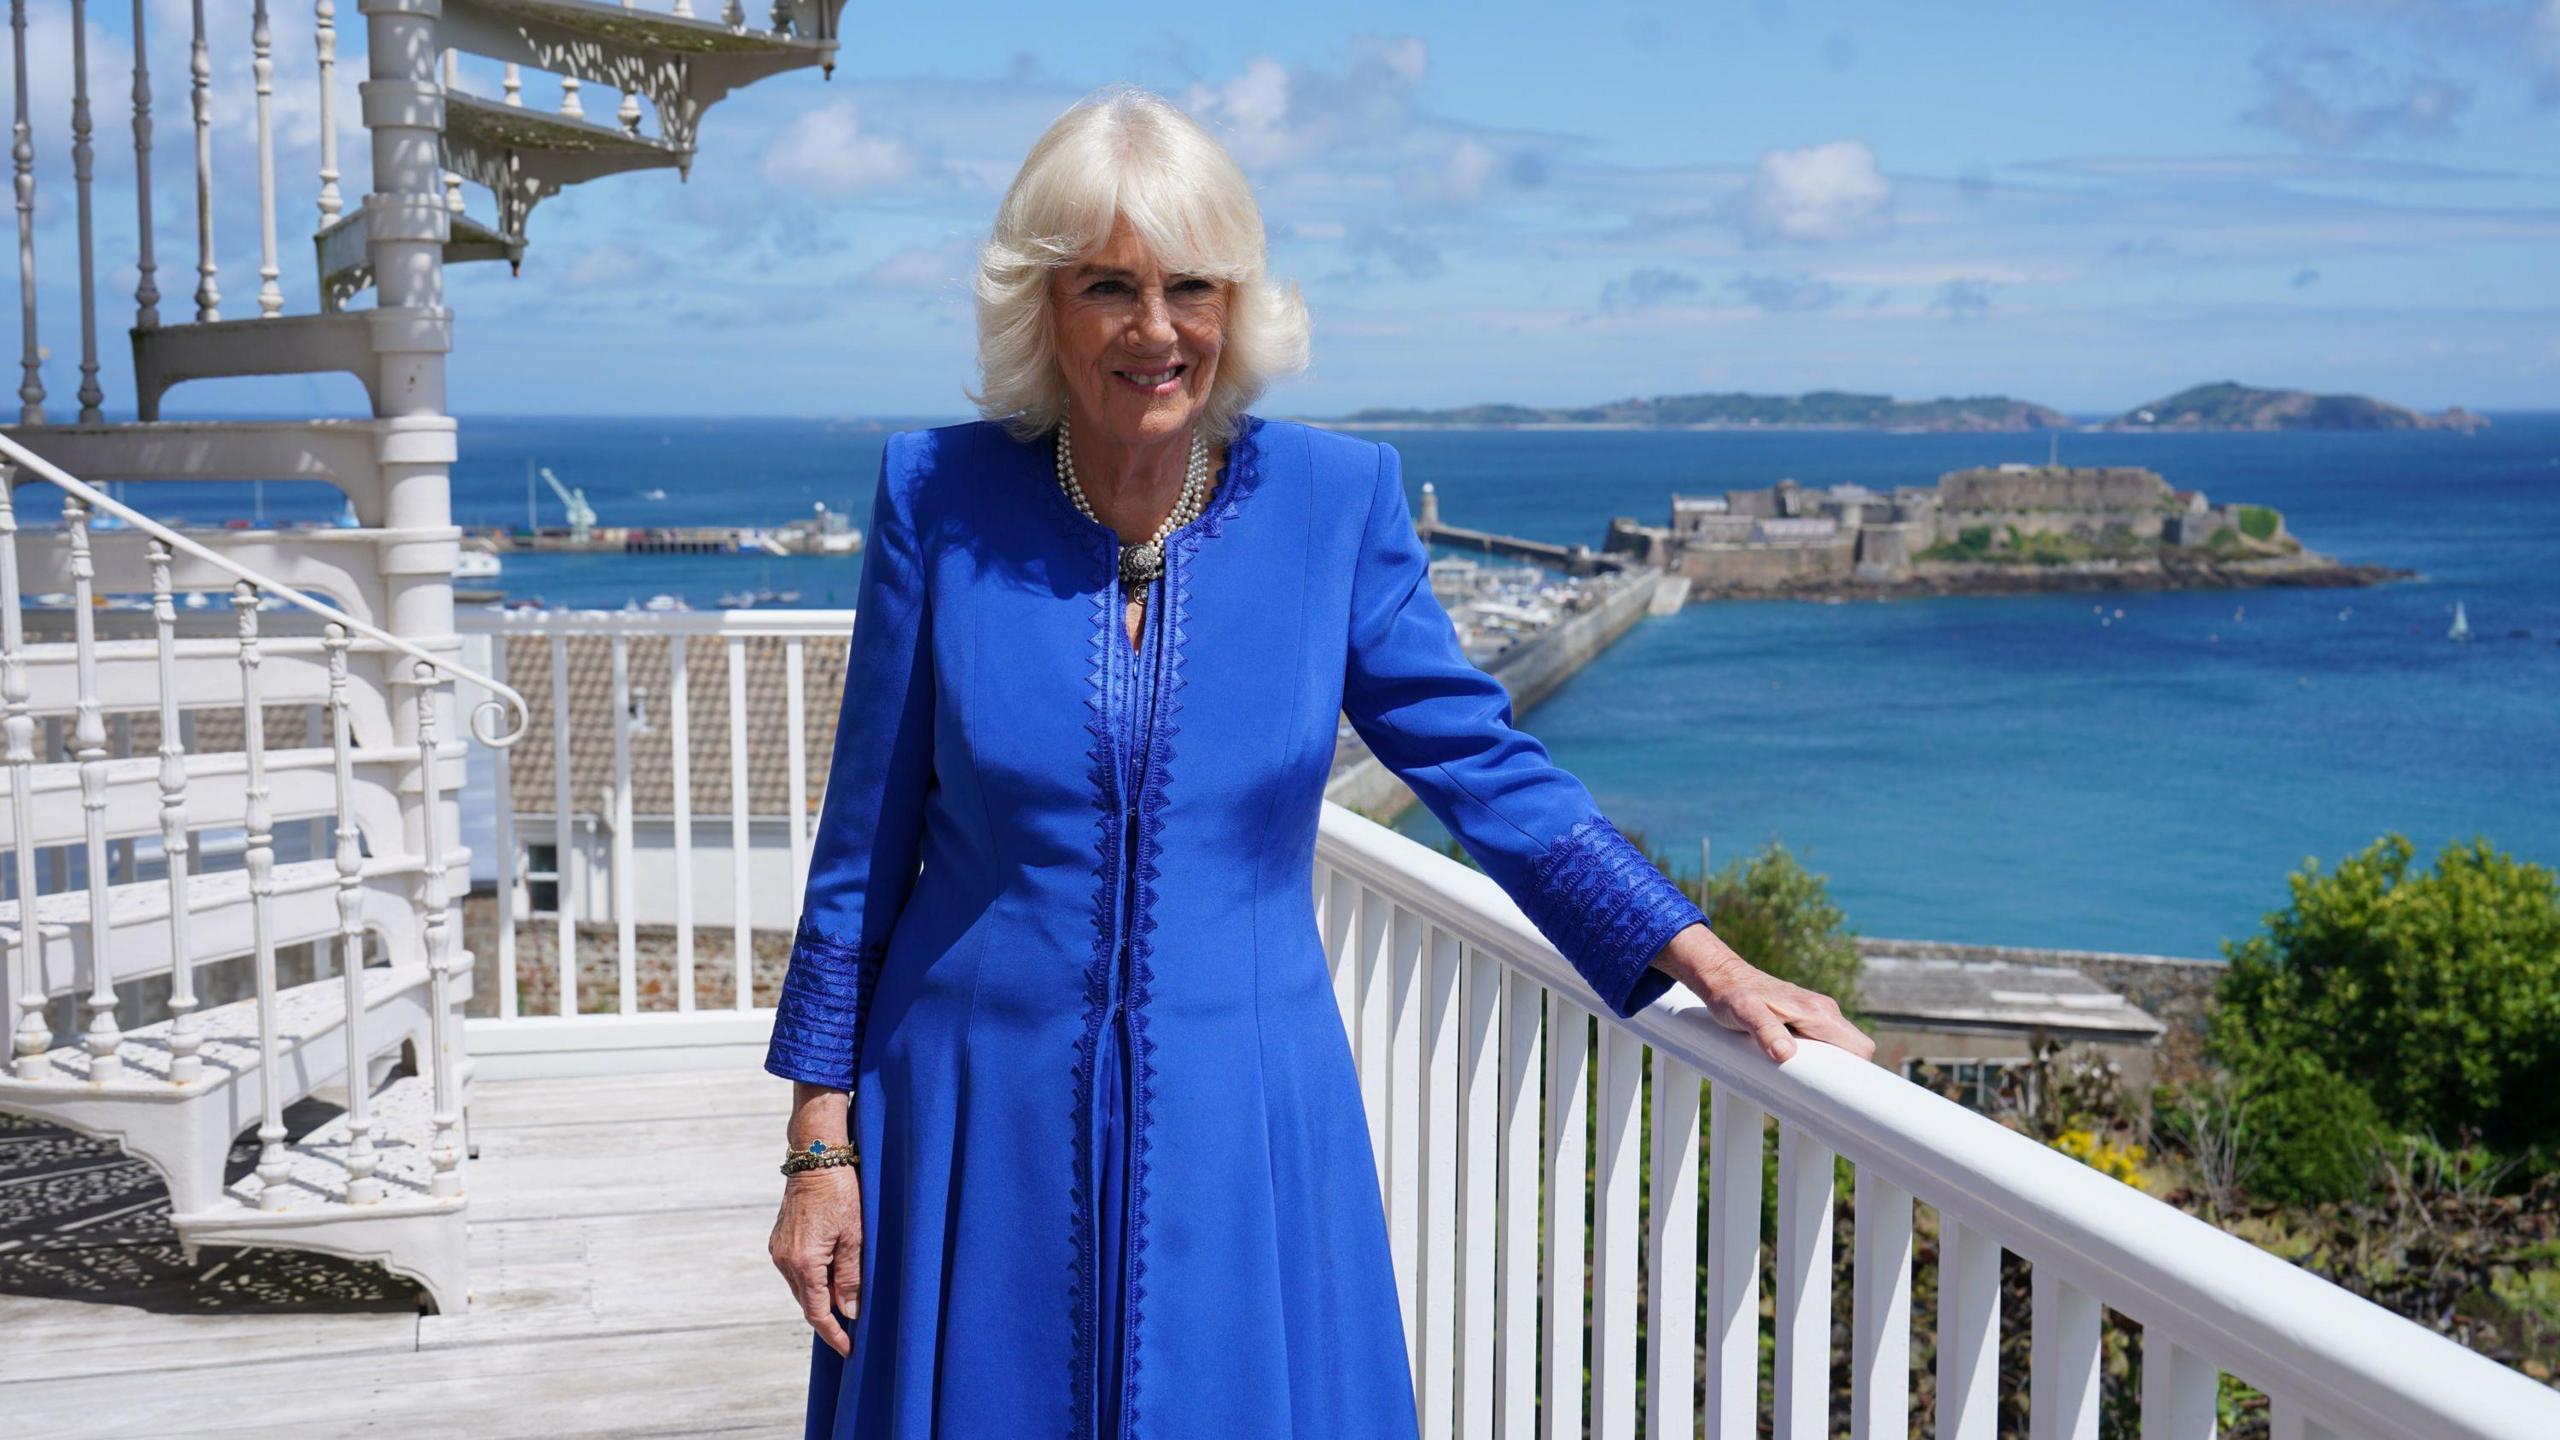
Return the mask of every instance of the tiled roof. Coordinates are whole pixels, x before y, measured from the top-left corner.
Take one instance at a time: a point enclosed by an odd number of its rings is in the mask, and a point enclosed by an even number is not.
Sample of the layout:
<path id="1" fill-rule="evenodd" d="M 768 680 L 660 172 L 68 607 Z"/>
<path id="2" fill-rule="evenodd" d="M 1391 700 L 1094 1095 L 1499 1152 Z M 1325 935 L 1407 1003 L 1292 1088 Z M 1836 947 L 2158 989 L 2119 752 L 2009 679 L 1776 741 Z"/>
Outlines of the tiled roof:
<path id="1" fill-rule="evenodd" d="M 572 813 L 601 814 L 613 770 L 612 639 L 602 635 L 573 635 L 557 641 L 567 647 Z M 730 811 L 729 639 L 697 635 L 686 642 L 691 812 L 698 817 L 726 817 Z M 789 786 L 786 639 L 778 636 L 744 637 L 749 807 L 755 817 L 787 815 Z M 630 743 L 634 815 L 671 815 L 674 810 L 669 640 L 662 636 L 632 636 L 628 642 L 629 683 L 636 712 Z M 510 750 L 510 787 L 515 813 L 550 815 L 555 807 L 551 636 L 518 635 L 506 637 L 506 681 L 525 696 L 533 713 L 530 729 Z M 807 808 L 813 813 L 822 798 L 841 701 L 848 639 L 843 636 L 803 637 L 803 699 Z"/>
<path id="2" fill-rule="evenodd" d="M 2062 966 L 1869 954 L 1864 958 L 1860 989 L 1868 1010 L 1878 1017 L 1910 1023 L 1950 1022 L 2024 1027 L 2035 1026 L 2116 1032 L 2128 1038 L 2145 1039 L 2163 1032 L 2161 1022 L 2076 969 Z"/>

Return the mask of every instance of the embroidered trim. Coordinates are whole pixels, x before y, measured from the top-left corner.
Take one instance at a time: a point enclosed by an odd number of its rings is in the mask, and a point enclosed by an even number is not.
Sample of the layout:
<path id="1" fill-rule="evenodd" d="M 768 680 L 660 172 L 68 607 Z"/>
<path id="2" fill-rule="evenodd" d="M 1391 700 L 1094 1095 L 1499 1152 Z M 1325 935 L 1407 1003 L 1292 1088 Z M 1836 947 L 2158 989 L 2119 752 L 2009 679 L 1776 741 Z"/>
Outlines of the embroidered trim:
<path id="1" fill-rule="evenodd" d="M 1583 819 L 1555 840 L 1533 865 L 1532 919 L 1614 1010 L 1637 993 L 1653 957 L 1674 933 L 1706 918 L 1696 905 L 1605 816 Z"/>
<path id="2" fill-rule="evenodd" d="M 819 1073 L 838 1077 L 849 1092 L 854 1088 L 874 989 L 888 946 L 887 939 L 851 944 L 820 931 L 805 914 L 797 925 L 772 1028 L 767 1069 L 777 1060 L 804 1079 Z"/>
<path id="3" fill-rule="evenodd" d="M 1190 563 L 1205 540 L 1220 534 L 1260 479 L 1259 417 L 1246 415 L 1228 449 L 1227 472 L 1206 512 L 1167 538 L 1172 555 L 1163 624 L 1155 739 L 1141 781 L 1137 819 L 1136 889 L 1129 924 L 1131 979 L 1125 1002 L 1131 1031 L 1132 1111 L 1128 1127 L 1130 1228 L 1125 1249 L 1129 1279 L 1119 1440 L 1134 1434 L 1138 1420 L 1147 1215 L 1148 1146 L 1154 1073 L 1146 1006 L 1153 984 L 1151 941 L 1162 845 L 1158 834 L 1178 720 Z M 1106 579 L 1095 591 L 1090 675 L 1088 772 L 1097 805 L 1093 948 L 1085 976 L 1085 1012 L 1076 1050 L 1072 1120 L 1075 1166 L 1071 1181 L 1074 1234 L 1070 1311 L 1073 1327 L 1070 1436 L 1080 1435 L 1094 1412 L 1099 1295 L 1094 1199 L 1085 1184 L 1093 1163 L 1089 1116 L 1094 1100 L 1097 1052 L 1109 998 L 1124 833 L 1115 767 L 1109 666 L 1120 638 L 1119 590 L 1108 574 L 1113 539 L 1108 528 L 1081 515 L 1053 481 L 1039 486 L 1053 497 L 1051 512 L 1065 535 L 1086 541 Z"/>

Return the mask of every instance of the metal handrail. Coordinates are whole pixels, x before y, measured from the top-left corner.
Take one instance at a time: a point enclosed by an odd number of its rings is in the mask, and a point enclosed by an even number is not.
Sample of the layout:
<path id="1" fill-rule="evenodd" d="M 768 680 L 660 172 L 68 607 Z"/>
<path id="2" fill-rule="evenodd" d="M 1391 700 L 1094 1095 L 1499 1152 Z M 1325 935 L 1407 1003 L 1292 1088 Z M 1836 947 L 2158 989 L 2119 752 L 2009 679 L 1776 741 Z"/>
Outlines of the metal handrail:
<path id="1" fill-rule="evenodd" d="M 529 703 L 514 689 L 475 670 L 435 655 L 418 645 L 353 616 L 294 587 L 249 569 L 63 471 L 10 436 L 0 433 L 0 454 L 88 505 L 111 512 L 144 533 L 261 590 L 272 592 L 320 619 L 343 626 L 457 680 L 468 681 L 492 695 L 473 708 L 471 731 L 482 743 L 499 748 L 509 747 L 530 728 Z M 516 718 L 513 728 L 501 734 L 493 730 L 492 712 L 502 716 L 511 707 Z"/>

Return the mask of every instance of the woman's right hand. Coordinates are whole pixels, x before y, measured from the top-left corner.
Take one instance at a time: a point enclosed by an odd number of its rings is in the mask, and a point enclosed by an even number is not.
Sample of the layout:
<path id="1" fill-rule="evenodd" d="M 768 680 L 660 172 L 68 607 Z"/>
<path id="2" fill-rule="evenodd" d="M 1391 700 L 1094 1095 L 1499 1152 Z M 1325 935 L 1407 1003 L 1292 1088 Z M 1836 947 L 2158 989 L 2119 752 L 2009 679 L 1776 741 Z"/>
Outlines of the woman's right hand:
<path id="1" fill-rule="evenodd" d="M 816 1334 L 840 1356 L 849 1356 L 850 1338 L 834 1312 L 854 1316 L 859 1301 L 863 1242 L 860 1187 L 857 1167 L 837 1164 L 786 1176 L 783 1196 L 768 1251 Z"/>

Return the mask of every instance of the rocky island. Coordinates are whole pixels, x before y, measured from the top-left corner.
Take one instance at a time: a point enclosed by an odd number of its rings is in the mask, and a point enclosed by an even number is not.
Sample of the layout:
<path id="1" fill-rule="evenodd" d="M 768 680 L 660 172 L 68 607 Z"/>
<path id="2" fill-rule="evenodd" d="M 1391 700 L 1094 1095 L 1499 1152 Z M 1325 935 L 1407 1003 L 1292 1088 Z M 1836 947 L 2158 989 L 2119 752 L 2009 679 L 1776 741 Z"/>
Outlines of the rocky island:
<path id="1" fill-rule="evenodd" d="M 2093 590 L 2369 585 L 2416 574 L 2384 565 L 2346 563 L 2306 548 L 2287 531 L 2280 511 L 2259 504 L 2211 502 L 2201 491 L 2172 488 L 2157 472 L 2137 467 L 2070 467 L 2009 463 L 1948 472 L 1933 486 L 1895 486 L 1890 494 L 1852 483 L 1812 489 L 1787 479 L 1770 488 L 1673 497 L 1668 525 L 1650 525 L 1623 516 L 1611 520 L 1602 551 L 1691 580 L 1691 598 L 1890 598 L 1898 596 Z M 1426 494 L 1427 524 L 1438 518 Z"/>
<path id="2" fill-rule="evenodd" d="M 2466 433 L 2487 427 L 2488 419 L 2455 406 L 2433 416 L 2357 394 L 2315 394 L 2299 390 L 2259 388 L 2228 380 L 2195 386 L 2126 412 L 2100 427 L 2117 431 L 2172 430 L 2451 430 Z"/>

